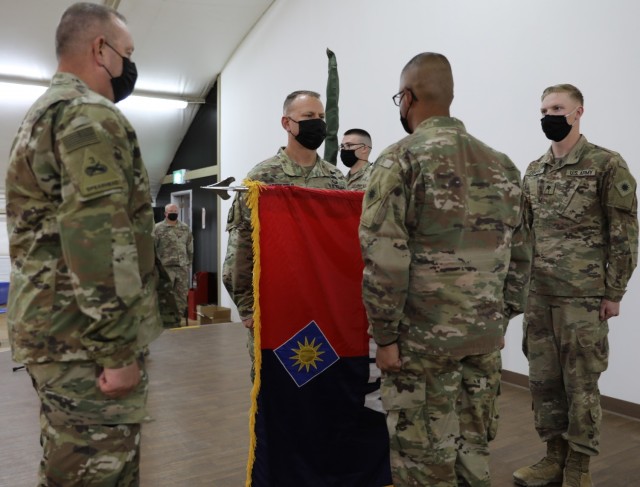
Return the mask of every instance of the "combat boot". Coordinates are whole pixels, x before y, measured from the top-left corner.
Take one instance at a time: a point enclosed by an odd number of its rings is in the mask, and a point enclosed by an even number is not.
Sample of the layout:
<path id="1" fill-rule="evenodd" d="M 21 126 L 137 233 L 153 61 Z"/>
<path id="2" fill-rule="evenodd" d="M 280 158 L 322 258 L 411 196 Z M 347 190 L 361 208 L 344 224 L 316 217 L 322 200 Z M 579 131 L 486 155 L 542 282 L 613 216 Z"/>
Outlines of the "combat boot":
<path id="1" fill-rule="evenodd" d="M 592 482 L 589 467 L 590 456 L 571 450 L 570 450 L 568 454 L 564 471 L 562 487 L 592 487 Z"/>
<path id="2" fill-rule="evenodd" d="M 568 442 L 561 437 L 557 437 L 547 441 L 547 452 L 545 457 L 535 464 L 518 469 L 513 474 L 513 479 L 516 484 L 527 487 L 539 487 L 556 482 L 561 482 L 563 479 L 563 470 L 565 466 L 566 458 L 568 450 Z"/>

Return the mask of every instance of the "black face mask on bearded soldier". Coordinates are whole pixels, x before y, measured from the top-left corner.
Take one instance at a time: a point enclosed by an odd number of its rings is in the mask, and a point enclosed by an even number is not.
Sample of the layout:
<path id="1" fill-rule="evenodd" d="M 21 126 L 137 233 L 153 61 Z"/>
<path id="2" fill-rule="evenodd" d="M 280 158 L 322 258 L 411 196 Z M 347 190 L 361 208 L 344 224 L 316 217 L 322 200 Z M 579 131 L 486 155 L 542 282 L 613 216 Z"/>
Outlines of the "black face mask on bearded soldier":
<path id="1" fill-rule="evenodd" d="M 316 150 L 323 142 L 326 136 L 326 124 L 324 120 L 320 119 L 309 119 L 297 121 L 289 117 L 287 118 L 299 124 L 299 131 L 297 136 L 294 136 L 297 141 L 304 147 L 310 150 Z"/>
<path id="2" fill-rule="evenodd" d="M 114 103 L 121 101 L 129 96 L 133 92 L 137 78 L 137 69 L 135 64 L 127 57 L 123 56 L 114 48 L 110 44 L 105 42 L 105 44 L 121 57 L 123 63 L 122 74 L 117 77 L 113 77 L 108 69 L 104 66 L 103 66 L 107 72 L 111 77 L 111 84 L 114 96 Z"/>

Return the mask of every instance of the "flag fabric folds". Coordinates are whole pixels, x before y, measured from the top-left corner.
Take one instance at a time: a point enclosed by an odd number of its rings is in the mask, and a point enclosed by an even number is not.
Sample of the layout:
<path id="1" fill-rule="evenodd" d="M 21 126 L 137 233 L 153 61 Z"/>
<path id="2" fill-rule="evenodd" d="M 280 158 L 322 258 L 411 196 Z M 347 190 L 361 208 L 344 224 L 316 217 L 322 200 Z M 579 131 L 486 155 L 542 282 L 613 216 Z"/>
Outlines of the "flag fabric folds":
<path id="1" fill-rule="evenodd" d="M 366 314 L 360 297 L 363 264 L 359 246 L 358 229 L 363 194 L 358 192 L 249 184 L 248 202 L 252 212 L 254 264 L 256 375 L 252 392 L 251 439 L 246 486 L 261 487 L 382 487 L 391 484 L 388 437 L 384 415 L 364 405 L 380 385 L 371 380 Z"/>

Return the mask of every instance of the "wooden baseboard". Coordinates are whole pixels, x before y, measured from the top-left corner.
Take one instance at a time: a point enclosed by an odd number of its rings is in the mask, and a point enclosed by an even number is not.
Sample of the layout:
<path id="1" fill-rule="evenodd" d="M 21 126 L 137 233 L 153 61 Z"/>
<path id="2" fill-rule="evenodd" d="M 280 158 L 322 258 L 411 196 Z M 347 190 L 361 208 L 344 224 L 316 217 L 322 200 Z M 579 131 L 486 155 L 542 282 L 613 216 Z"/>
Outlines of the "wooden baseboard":
<path id="1" fill-rule="evenodd" d="M 601 395 L 601 407 L 608 412 L 633 418 L 633 419 L 640 420 L 640 404 L 638 404 Z M 528 389 L 529 387 L 528 376 L 526 375 L 506 370 L 502 370 L 502 380 L 507 383 Z"/>

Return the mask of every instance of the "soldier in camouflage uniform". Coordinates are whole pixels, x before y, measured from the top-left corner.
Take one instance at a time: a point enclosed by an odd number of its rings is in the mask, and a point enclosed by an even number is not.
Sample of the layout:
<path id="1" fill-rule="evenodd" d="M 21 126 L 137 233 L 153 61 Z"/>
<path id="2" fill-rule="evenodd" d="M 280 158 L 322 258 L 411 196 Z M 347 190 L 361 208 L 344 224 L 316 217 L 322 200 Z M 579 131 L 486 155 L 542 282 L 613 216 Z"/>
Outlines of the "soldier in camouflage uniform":
<path id="1" fill-rule="evenodd" d="M 520 174 L 508 157 L 487 146 L 466 132 L 462 122 L 448 115 L 453 96 L 453 78 L 448 60 L 440 54 L 422 53 L 413 58 L 401 72 L 400 91 L 393 100 L 400 107 L 401 123 L 409 135 L 384 150 L 375 162 L 364 199 L 359 233 L 364 261 L 363 296 L 373 337 L 378 344 L 377 363 L 382 372 L 382 395 L 390 438 L 392 472 L 395 487 L 466 485 L 476 487 L 490 487 L 488 443 L 496 433 L 495 400 L 499 386 L 501 367 L 500 351 L 509 319 L 523 311 L 531 256 L 526 229 L 522 224 Z"/>
<path id="2" fill-rule="evenodd" d="M 535 425 L 541 439 L 547 443 L 547 454 L 539 463 L 514 471 L 514 482 L 528 487 L 563 481 L 563 487 L 590 486 L 589 458 L 599 453 L 601 411 L 598 378 L 608 365 L 608 319 L 619 314 L 620 302 L 637 261 L 638 233 L 636 183 L 625 162 L 619 154 L 589 143 L 580 133 L 580 120 L 584 112 L 582 94 L 576 87 L 567 84 L 549 87 L 543 92 L 541 108 L 543 130 L 552 143 L 546 154 L 529 165 L 524 178 L 526 218 L 532 228 L 535 249 L 532 268 L 531 289 L 525 314 L 523 348 L 529 360 L 529 379 L 535 414 Z"/>
<path id="3" fill-rule="evenodd" d="M 157 276 L 154 265 L 153 216 L 148 179 L 134 130 L 113 103 L 131 94 L 136 77 L 135 65 L 129 60 L 134 45 L 123 17 L 113 9 L 95 4 L 75 4 L 66 10 L 56 31 L 56 49 L 59 65 L 49 90 L 34 103 L 23 121 L 12 148 L 6 181 L 8 230 L 12 265 L 8 320 L 13 359 L 26 365 L 41 403 L 41 442 L 44 452 L 40 467 L 40 486 L 131 486 L 138 485 L 140 424 L 147 419 L 146 400 L 148 382 L 139 351 L 162 331 L 156 292 Z"/>
<path id="4" fill-rule="evenodd" d="M 174 204 L 167 204 L 165 208 L 165 219 L 155 225 L 154 238 L 156 253 L 170 277 L 177 304 L 182 316 L 186 312 L 189 287 L 189 273 L 193 258 L 193 238 L 189 226 L 178 220 L 178 207 Z"/>
<path id="5" fill-rule="evenodd" d="M 325 113 L 319 94 L 312 91 L 295 91 L 287 96 L 284 103 L 281 124 L 288 137 L 287 147 L 281 147 L 276 155 L 260 163 L 249 172 L 246 178 L 270 184 L 286 184 L 313 188 L 336 189 L 346 189 L 346 180 L 338 169 L 318 156 L 316 150 L 322 143 L 326 135 Z M 243 193 L 237 193 L 228 215 L 227 230 L 229 234 L 227 251 L 223 269 L 223 282 L 237 308 L 244 326 L 250 330 L 248 345 L 250 355 L 253 361 L 253 288 L 252 284 L 253 264 L 250 212 L 245 202 Z"/>
<path id="6" fill-rule="evenodd" d="M 368 161 L 372 148 L 372 143 L 370 134 L 366 131 L 358 128 L 354 128 L 346 131 L 343 136 L 342 142 L 340 146 L 340 158 L 344 165 L 350 169 L 347 175 L 347 189 L 357 191 L 365 191 L 372 166 Z"/>

